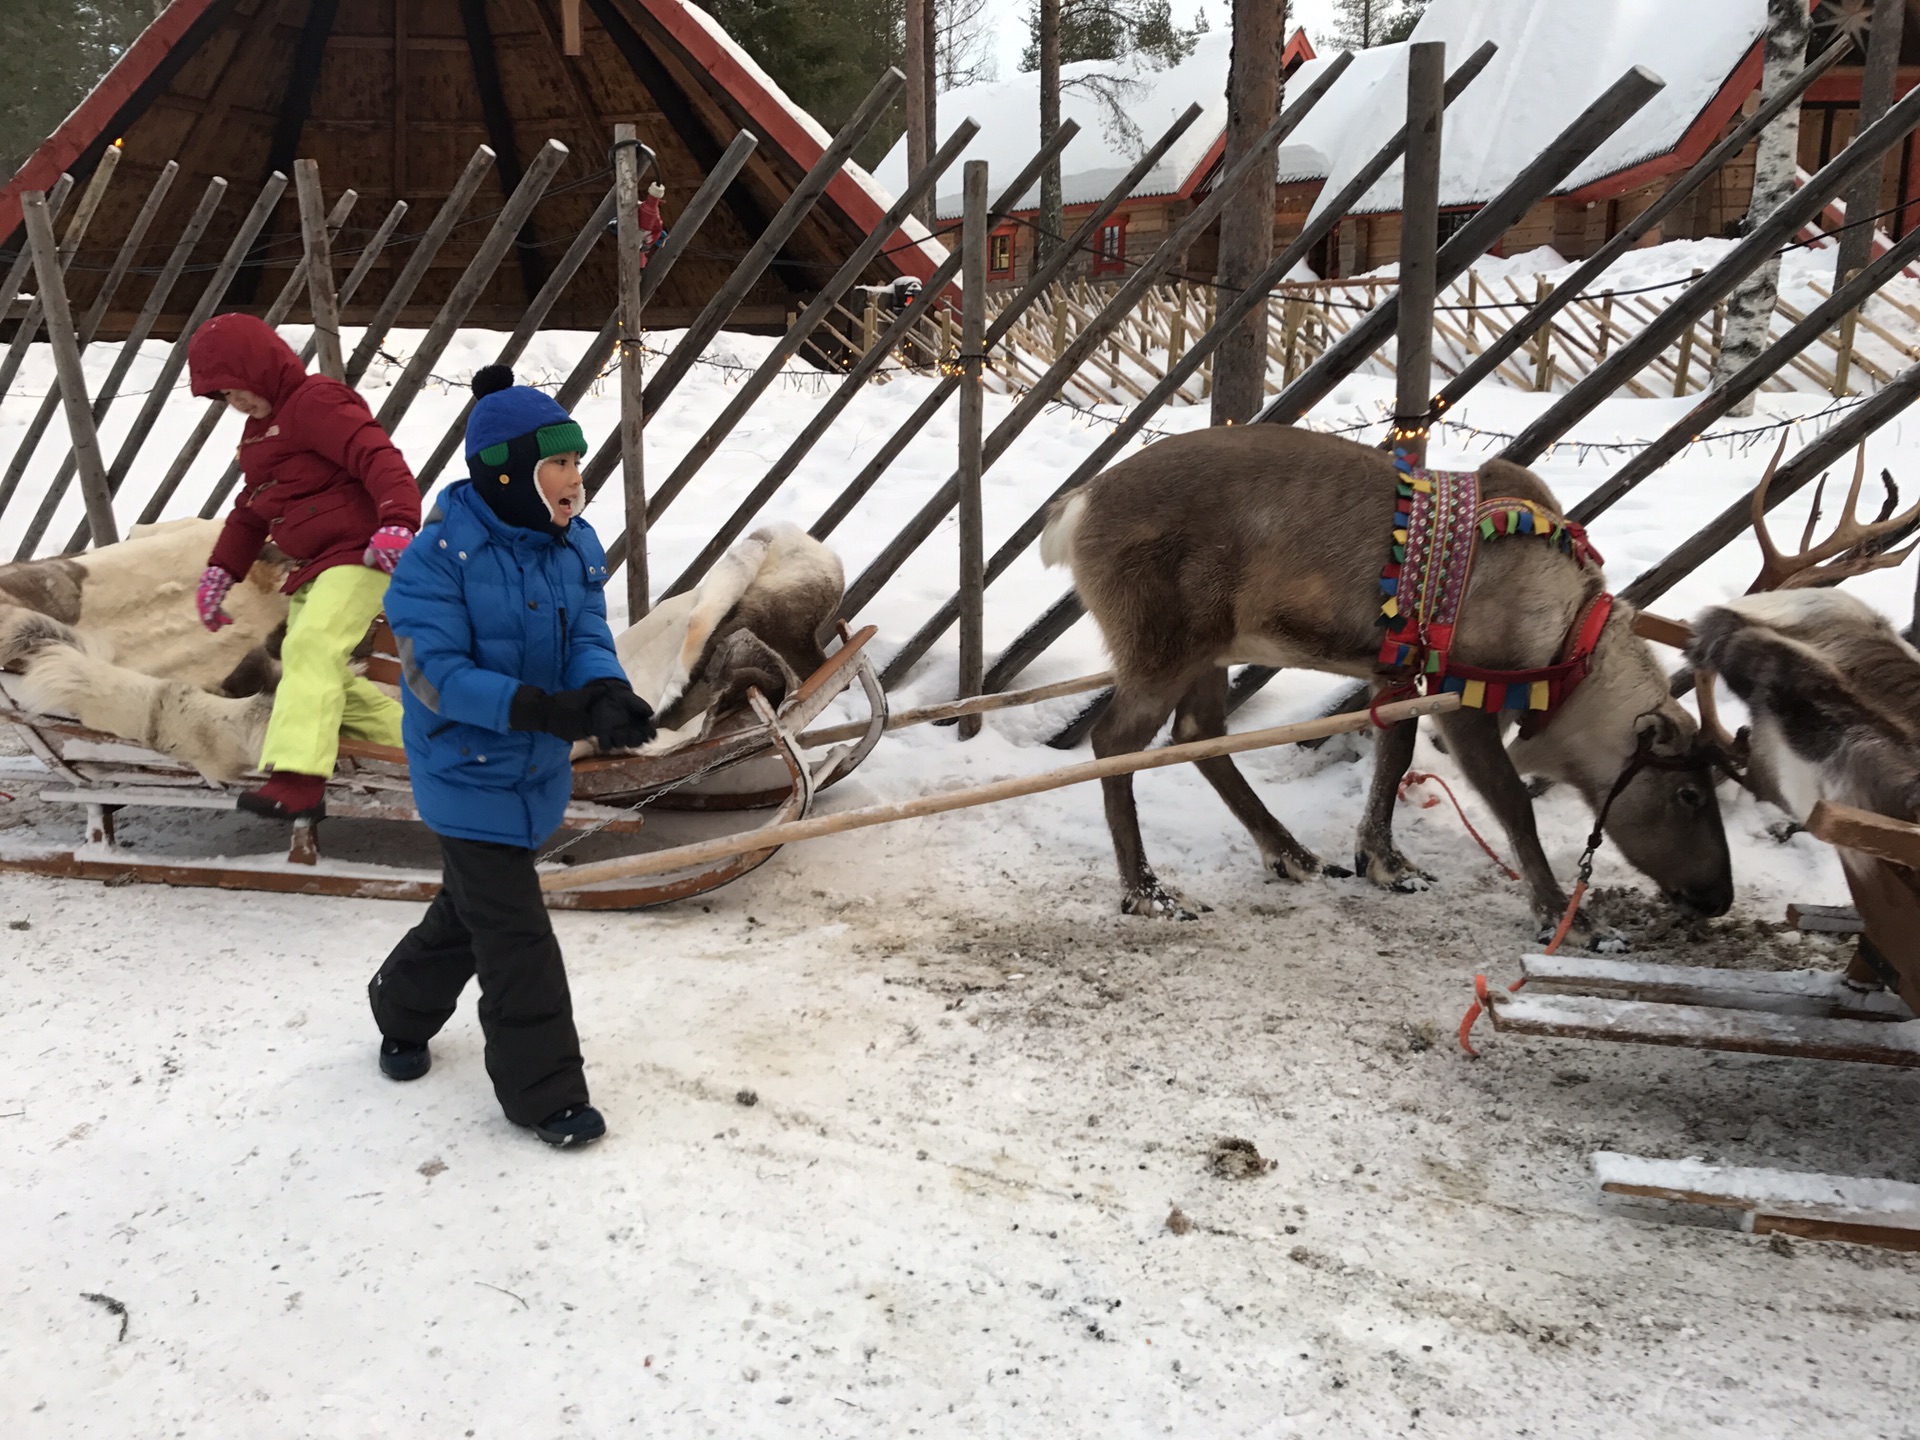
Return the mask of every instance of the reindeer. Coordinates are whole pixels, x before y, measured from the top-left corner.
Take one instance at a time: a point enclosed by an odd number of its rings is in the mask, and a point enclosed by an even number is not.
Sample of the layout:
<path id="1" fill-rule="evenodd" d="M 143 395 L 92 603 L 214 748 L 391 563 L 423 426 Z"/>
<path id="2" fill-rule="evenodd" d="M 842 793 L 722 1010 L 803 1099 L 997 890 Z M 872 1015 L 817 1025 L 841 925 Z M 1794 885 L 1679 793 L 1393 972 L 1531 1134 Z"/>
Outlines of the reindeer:
<path id="1" fill-rule="evenodd" d="M 1377 673 L 1379 581 L 1399 477 L 1386 453 L 1348 441 L 1284 426 L 1216 428 L 1163 440 L 1057 501 L 1042 539 L 1043 560 L 1070 565 L 1078 593 L 1102 629 L 1117 676 L 1112 703 L 1092 734 L 1100 756 L 1142 748 L 1171 712 L 1180 742 L 1221 735 L 1226 725 L 1229 665 L 1299 666 L 1368 679 L 1379 695 L 1401 678 Z M 1541 732 L 1506 748 L 1498 716 L 1465 708 L 1437 717 L 1451 753 L 1506 829 L 1541 926 L 1556 922 L 1568 904 L 1541 848 L 1522 771 L 1567 782 L 1598 810 L 1625 777 L 1606 814 L 1606 831 L 1628 859 L 1684 907 L 1714 916 L 1732 903 L 1730 863 L 1707 756 L 1698 749 L 1696 722 L 1674 699 L 1648 645 L 1633 632 L 1630 607 L 1617 603 L 1601 634 L 1588 677 Z M 1452 652 L 1462 664 L 1511 670 L 1549 665 L 1603 578 L 1547 545 L 1516 538 L 1479 548 Z M 1412 758 L 1416 724 L 1406 721 L 1377 736 L 1371 793 L 1358 834 L 1355 867 L 1376 884 L 1402 891 L 1422 889 L 1433 880 L 1403 856 L 1391 836 L 1395 791 Z M 1273 818 L 1229 757 L 1199 762 L 1199 769 L 1255 839 L 1267 870 L 1290 880 L 1351 873 L 1323 862 Z M 1192 919 L 1193 905 L 1160 882 L 1144 855 L 1130 776 L 1102 782 L 1128 914 Z M 1493 459 L 1480 468 L 1483 493 L 1521 498 L 1559 512 L 1545 483 L 1520 466 Z M 1585 946 L 1598 937 L 1582 915 L 1569 939 Z"/>
<path id="2" fill-rule="evenodd" d="M 1820 798 L 1904 819 L 1920 819 L 1920 655 L 1878 611 L 1831 587 L 1848 577 L 1901 565 L 1920 541 L 1893 549 L 1920 524 L 1920 504 L 1894 516 L 1899 494 L 1889 475 L 1881 473 L 1888 495 L 1875 522 L 1862 523 L 1856 514 L 1866 466 L 1862 446 L 1842 517 L 1826 540 L 1814 542 L 1825 482 L 1817 488 L 1798 552 L 1781 553 L 1765 522 L 1765 498 L 1780 459 L 1778 451 L 1753 495 L 1752 518 L 1764 565 L 1747 596 L 1701 612 L 1687 654 L 1696 671 L 1702 726 L 1711 739 L 1746 764 L 1749 788 L 1802 823 Z M 1736 737 L 1727 733 L 1715 700 L 1717 678 L 1722 676 L 1751 712 L 1752 723 Z"/>

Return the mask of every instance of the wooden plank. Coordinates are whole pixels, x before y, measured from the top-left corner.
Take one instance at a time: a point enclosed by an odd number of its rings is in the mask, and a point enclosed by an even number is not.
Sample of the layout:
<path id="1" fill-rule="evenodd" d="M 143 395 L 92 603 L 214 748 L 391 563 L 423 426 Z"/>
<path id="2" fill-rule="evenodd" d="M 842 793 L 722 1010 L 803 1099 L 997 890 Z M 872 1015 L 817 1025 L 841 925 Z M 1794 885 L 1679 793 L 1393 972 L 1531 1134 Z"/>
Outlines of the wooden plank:
<path id="1" fill-rule="evenodd" d="M 1909 868 L 1920 869 L 1920 825 L 1821 799 L 1808 816 L 1805 827 L 1809 833 L 1836 846 L 1858 850 Z"/>
<path id="2" fill-rule="evenodd" d="M 1896 996 L 1884 991 L 1861 991 L 1850 986 L 1840 972 L 1827 970 L 1747 971 L 1558 955 L 1523 955 L 1522 969 L 1531 993 L 1579 993 L 1611 998 L 1865 1020 L 1902 1021 L 1915 1019 L 1912 1011 Z"/>
<path id="3" fill-rule="evenodd" d="M 642 170 L 641 149 L 634 125 L 623 124 L 615 126 L 615 208 L 620 326 L 620 448 L 623 500 L 631 562 L 626 577 L 627 618 L 630 625 L 646 615 L 650 605 L 647 533 L 649 519 L 644 470 L 643 254 L 638 218 Z"/>
<path id="4" fill-rule="evenodd" d="M 1789 904 L 1786 911 L 1786 922 L 1804 933 L 1823 933 L 1849 935 L 1864 934 L 1865 925 L 1858 911 L 1853 906 L 1828 906 L 1795 902 Z"/>
<path id="5" fill-rule="evenodd" d="M 985 326 L 984 299 L 987 277 L 987 161 L 969 161 L 964 168 L 962 315 L 960 347 L 961 381 L 958 412 L 958 578 L 961 603 L 957 696 L 963 699 L 981 694 L 984 669 L 983 607 L 984 527 L 981 488 L 983 468 L 984 395 L 982 377 Z M 960 719 L 959 730 L 962 740 L 978 736 L 982 721 L 971 713 Z"/>
<path id="6" fill-rule="evenodd" d="M 42 306 L 77 464 L 82 492 L 93 533 L 109 544 L 118 538 L 105 467 L 93 421 L 77 337 L 45 194 L 34 193 L 23 196 L 22 212 L 39 284 L 38 298 Z"/>
<path id="7" fill-rule="evenodd" d="M 304 267 L 320 372 L 330 379 L 344 380 L 344 364 L 341 345 L 339 302 L 333 273 L 328 224 L 317 161 L 299 158 L 293 164 L 304 251 Z"/>
<path id="8" fill-rule="evenodd" d="M 1366 711 L 1106 758 L 1029 776 L 761 829 L 752 836 L 753 844 L 782 845 L 806 839 L 997 802 L 1103 778 L 1359 730 L 1459 708 L 1458 695 L 1444 694 L 1381 705 L 1375 714 Z M 659 857 L 636 857 L 583 866 L 542 878 L 543 890 L 561 890 L 658 872 L 662 867 Z M 737 837 L 681 847 L 677 864 L 697 864 L 739 853 L 743 839 Z M 1915 1062 L 1920 1064 L 1920 1043 L 1917 1039 Z"/>
<path id="9" fill-rule="evenodd" d="M 1537 996 L 1495 993 L 1489 1012 L 1497 1029 L 1524 1034 L 1718 1050 L 1790 1057 L 1920 1067 L 1920 1020 L 1894 1023 L 1779 1015 L 1765 1012 L 1572 996 Z"/>
<path id="10" fill-rule="evenodd" d="M 1896 1180 L 1714 1165 L 1695 1159 L 1673 1161 L 1602 1151 L 1592 1157 L 1597 1179 L 1606 1193 L 1736 1210 L 1743 1214 L 1743 1227 L 1755 1233 L 1779 1233 L 1913 1251 L 1920 1250 L 1920 1186 Z"/>

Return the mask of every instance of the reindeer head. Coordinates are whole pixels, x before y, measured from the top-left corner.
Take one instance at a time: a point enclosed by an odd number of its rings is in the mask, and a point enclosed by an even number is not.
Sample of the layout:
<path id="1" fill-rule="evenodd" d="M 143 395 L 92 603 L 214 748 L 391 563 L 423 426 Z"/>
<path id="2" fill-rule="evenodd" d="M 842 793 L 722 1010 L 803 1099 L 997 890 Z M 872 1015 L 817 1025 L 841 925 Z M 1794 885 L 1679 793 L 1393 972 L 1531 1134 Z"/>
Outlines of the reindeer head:
<path id="1" fill-rule="evenodd" d="M 1592 672 L 1550 725 L 1531 738 L 1515 740 L 1509 753 L 1522 773 L 1544 774 L 1575 786 L 1596 811 L 1607 804 L 1605 830 L 1624 858 L 1652 879 L 1671 900 L 1705 915 L 1725 914 L 1733 900 L 1731 862 L 1715 791 L 1714 752 L 1702 742 L 1695 719 L 1670 695 L 1666 677 L 1647 642 L 1632 631 L 1632 607 L 1617 602 L 1595 651 Z M 1618 780 L 1632 770 L 1619 794 L 1612 794 Z"/>

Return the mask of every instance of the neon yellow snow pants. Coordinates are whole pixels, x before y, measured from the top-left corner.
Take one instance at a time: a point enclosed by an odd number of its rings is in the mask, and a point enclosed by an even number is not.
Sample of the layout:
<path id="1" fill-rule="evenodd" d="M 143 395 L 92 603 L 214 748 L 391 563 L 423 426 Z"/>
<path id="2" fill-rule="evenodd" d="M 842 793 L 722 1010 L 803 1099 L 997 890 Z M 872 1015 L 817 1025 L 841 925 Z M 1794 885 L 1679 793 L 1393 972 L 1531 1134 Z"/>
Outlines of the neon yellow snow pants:
<path id="1" fill-rule="evenodd" d="M 350 656 L 380 611 L 389 578 L 384 572 L 360 565 L 338 565 L 323 571 L 293 594 L 282 652 L 282 674 L 260 756 L 261 767 L 309 775 L 332 775 L 340 734 L 392 746 L 401 746 L 402 706 L 363 677 L 350 673 Z"/>

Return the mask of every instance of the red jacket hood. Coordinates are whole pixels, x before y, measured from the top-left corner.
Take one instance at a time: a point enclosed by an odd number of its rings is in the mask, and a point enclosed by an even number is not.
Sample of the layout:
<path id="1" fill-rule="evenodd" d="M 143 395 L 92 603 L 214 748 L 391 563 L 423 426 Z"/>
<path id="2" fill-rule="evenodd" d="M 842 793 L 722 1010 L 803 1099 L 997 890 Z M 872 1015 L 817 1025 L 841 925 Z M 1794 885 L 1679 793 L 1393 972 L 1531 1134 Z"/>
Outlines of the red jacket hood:
<path id="1" fill-rule="evenodd" d="M 203 324 L 192 336 L 188 353 L 191 389 L 194 396 L 207 397 L 228 389 L 243 389 L 262 396 L 278 409 L 299 385 L 310 377 L 294 351 L 274 330 L 256 317 L 241 312 L 217 316 Z"/>

